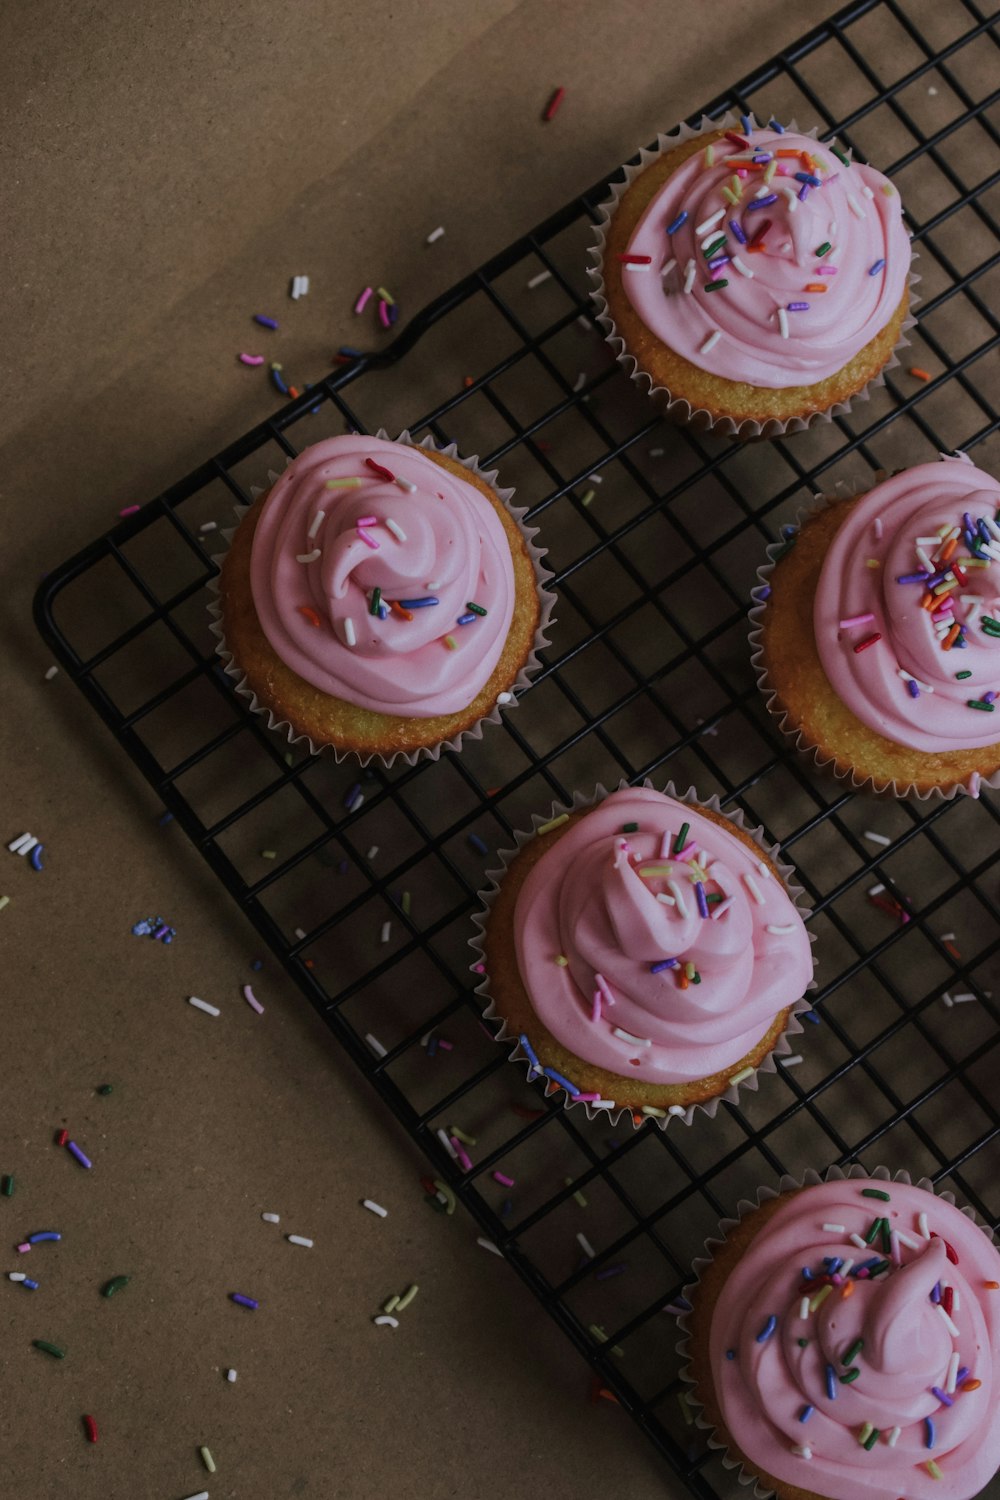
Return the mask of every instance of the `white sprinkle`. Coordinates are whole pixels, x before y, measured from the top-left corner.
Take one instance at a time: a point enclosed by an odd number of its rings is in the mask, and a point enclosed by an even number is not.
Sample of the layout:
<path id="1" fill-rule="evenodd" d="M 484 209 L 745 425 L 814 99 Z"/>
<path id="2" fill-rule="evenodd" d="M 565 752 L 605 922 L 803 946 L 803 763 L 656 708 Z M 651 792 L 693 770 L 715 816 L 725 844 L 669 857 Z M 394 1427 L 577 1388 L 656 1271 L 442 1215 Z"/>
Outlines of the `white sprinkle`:
<path id="1" fill-rule="evenodd" d="M 926 1212 L 920 1212 L 918 1219 L 918 1228 L 921 1235 L 924 1239 L 929 1241 L 930 1237 L 930 1233 L 928 1225 L 928 1221 Z"/>
<path id="2" fill-rule="evenodd" d="M 612 1028 L 614 1035 L 638 1047 L 650 1047 L 652 1044 L 650 1040 L 637 1037 L 627 1031 L 620 1028 Z"/>
<path id="3" fill-rule="evenodd" d="M 677 1105 L 668 1106 L 668 1115 L 675 1117 L 685 1117 L 687 1112 L 683 1106 Z"/>
<path id="4" fill-rule="evenodd" d="M 757 867 L 759 873 L 766 878 L 771 878 L 771 872 L 769 867 L 762 861 L 759 861 Z"/>
<path id="5" fill-rule="evenodd" d="M 407 493 L 415 493 L 417 489 L 417 485 L 411 481 L 401 476 L 395 475 L 395 484 L 402 490 Z"/>
<path id="6" fill-rule="evenodd" d="M 296 554 L 296 561 L 303 564 L 309 564 L 319 559 L 322 555 L 321 549 L 317 548 L 305 554 Z"/>
<path id="7" fill-rule="evenodd" d="M 783 307 L 777 308 L 777 317 L 779 326 L 780 336 L 784 339 L 788 339 L 789 335 L 789 327 L 787 313 Z"/>
<path id="8" fill-rule="evenodd" d="M 771 187 L 769 185 L 765 185 L 754 192 L 754 198 L 759 199 L 770 195 L 771 191 Z"/>
<path id="9" fill-rule="evenodd" d="M 874 199 L 874 191 L 867 185 L 863 185 L 862 192 L 865 197 L 869 199 Z"/>
<path id="10" fill-rule="evenodd" d="M 954 1337 L 960 1337 L 960 1331 L 952 1319 L 947 1313 L 942 1304 L 937 1304 L 937 1310 L 944 1320 L 950 1334 Z"/>
<path id="11" fill-rule="evenodd" d="M 809 1306 L 810 1300 L 808 1296 L 803 1296 L 800 1302 L 799 1309 L 799 1318 L 803 1320 L 807 1319 L 809 1315 Z"/>
<path id="12" fill-rule="evenodd" d="M 954 1394 L 957 1384 L 957 1374 L 960 1362 L 960 1357 L 958 1351 L 954 1351 L 950 1356 L 945 1383 L 943 1388 L 947 1394 Z"/>
<path id="13" fill-rule="evenodd" d="M 502 1258 L 503 1253 L 496 1244 L 484 1237 L 478 1237 L 476 1242 L 481 1247 Z"/>
<path id="14" fill-rule="evenodd" d="M 386 518 L 384 522 L 387 529 L 401 542 L 405 542 L 407 539 L 406 535 L 400 526 L 392 519 Z"/>
<path id="15" fill-rule="evenodd" d="M 291 287 L 291 296 L 294 301 L 309 293 L 309 277 L 304 275 L 293 276 Z"/>
<path id="16" fill-rule="evenodd" d="M 579 392 L 586 383 L 586 372 L 581 371 L 578 375 L 572 389 L 574 393 Z"/>
<path id="17" fill-rule="evenodd" d="M 733 255 L 731 259 L 730 263 L 737 272 L 748 279 L 753 279 L 754 273 L 749 267 L 738 255 Z"/>
<path id="18" fill-rule="evenodd" d="M 895 1425 L 890 1431 L 887 1438 L 887 1445 L 891 1448 L 895 1447 L 901 1434 L 901 1428 Z"/>
<path id="19" fill-rule="evenodd" d="M 890 845 L 892 841 L 889 837 L 882 835 L 870 830 L 866 830 L 863 837 L 880 846 L 886 847 Z"/>
<path id="20" fill-rule="evenodd" d="M 369 1033 L 365 1037 L 366 1042 L 372 1051 L 377 1057 L 382 1058 L 387 1055 L 387 1050 L 378 1040 L 373 1034 Z"/>
<path id="21" fill-rule="evenodd" d="M 276 1224 L 280 1223 L 280 1216 L 277 1214 L 268 1212 L 264 1212 L 261 1216 L 264 1221 L 269 1223 Z"/>
<path id="22" fill-rule="evenodd" d="M 443 226 L 438 226 L 427 236 L 426 241 L 427 244 L 432 244 L 444 236 L 445 230 Z"/>
<path id="23" fill-rule="evenodd" d="M 953 1311 L 957 1313 L 960 1309 L 961 1303 L 961 1295 L 957 1286 L 953 1288 Z"/>
<path id="24" fill-rule="evenodd" d="M 207 533 L 212 532 L 217 529 L 217 522 L 209 520 L 201 524 L 199 528 L 200 533 Z"/>
<path id="25" fill-rule="evenodd" d="M 952 996 L 953 1002 L 956 1004 L 974 1002 L 979 998 L 974 994 L 970 992 L 963 992 Z"/>
<path id="26" fill-rule="evenodd" d="M 689 259 L 685 271 L 685 278 L 683 288 L 684 294 L 691 294 L 696 277 L 697 268 L 694 259 Z"/>
<path id="27" fill-rule="evenodd" d="M 793 933 L 797 930 L 795 924 L 767 924 L 766 931 L 771 934 L 778 935 Z"/>
<path id="28" fill-rule="evenodd" d="M 881 517 L 876 517 L 873 523 L 873 530 L 876 539 L 881 539 L 883 534 L 883 522 Z"/>
<path id="29" fill-rule="evenodd" d="M 789 186 L 782 186 L 780 190 L 786 196 L 788 203 L 788 209 L 789 213 L 794 213 L 798 207 L 798 202 L 795 190 Z"/>
<path id="30" fill-rule="evenodd" d="M 802 1445 L 793 1445 L 791 1452 L 796 1455 L 808 1460 L 812 1458 L 812 1450 L 808 1446 Z"/>
<path id="31" fill-rule="evenodd" d="M 916 1250 L 920 1248 L 919 1242 L 908 1234 L 901 1230 L 894 1231 L 897 1235 L 900 1242 L 907 1248 L 912 1250 Z"/>
<path id="32" fill-rule="evenodd" d="M 667 884 L 675 902 L 678 912 L 682 918 L 687 918 L 689 910 L 680 887 L 675 879 L 668 879 Z"/>
<path id="33" fill-rule="evenodd" d="M 940 937 L 942 942 L 954 942 L 956 939 L 956 935 L 953 931 L 945 934 L 941 934 Z"/>
<path id="34" fill-rule="evenodd" d="M 890 1233 L 890 1257 L 893 1264 L 897 1265 L 901 1264 L 901 1259 L 898 1234 L 894 1229 Z"/>
<path id="35" fill-rule="evenodd" d="M 695 235 L 705 235 L 707 231 L 720 221 L 724 217 L 726 212 L 726 208 L 721 208 L 701 224 L 695 228 Z"/>
<path id="36" fill-rule="evenodd" d="M 197 1494 L 187 1497 L 187 1500 L 209 1500 L 209 1491 L 202 1491 Z"/>
<path id="37" fill-rule="evenodd" d="M 379 1217 L 384 1218 L 388 1216 L 388 1211 L 383 1207 L 373 1200 L 365 1199 L 362 1202 L 362 1206 Z"/>
<path id="38" fill-rule="evenodd" d="M 722 336 L 720 330 L 715 330 L 707 337 L 700 348 L 700 353 L 705 354 L 711 352 L 720 341 Z"/>
<path id="39" fill-rule="evenodd" d="M 673 906 L 676 904 L 674 898 L 661 892 L 656 895 L 657 901 L 664 905 Z"/>
<path id="40" fill-rule="evenodd" d="M 662 448 L 650 448 L 648 451 L 650 457 L 654 458 L 658 458 L 663 456 L 666 450 Z"/>
<path id="41" fill-rule="evenodd" d="M 943 992 L 941 998 L 946 1008 L 952 1008 L 954 1003 L 952 996 L 948 992 Z"/>
<path id="42" fill-rule="evenodd" d="M 587 1238 L 582 1232 L 578 1232 L 576 1236 L 577 1240 L 584 1252 L 590 1259 L 595 1259 L 596 1253 L 591 1244 Z"/>
<path id="43" fill-rule="evenodd" d="M 55 675 L 57 675 L 59 670 L 58 666 L 52 664 L 46 671 L 44 675 L 44 680 L 49 681 L 53 679 Z"/>
<path id="44" fill-rule="evenodd" d="M 596 1110 L 605 1110 L 609 1111 L 616 1108 L 615 1101 L 607 1100 L 596 1100 L 589 1103 L 590 1108 Z"/>
<path id="45" fill-rule="evenodd" d="M 526 285 L 528 290 L 534 289 L 551 278 L 552 272 L 548 270 L 544 270 L 529 279 Z"/>
<path id="46" fill-rule="evenodd" d="M 398 1320 L 387 1314 L 381 1314 L 373 1319 L 375 1326 L 389 1326 L 395 1329 L 399 1326 Z"/>
<path id="47" fill-rule="evenodd" d="M 848 194 L 847 200 L 851 211 L 857 219 L 864 219 L 866 215 L 864 210 L 854 195 Z"/>
<path id="48" fill-rule="evenodd" d="M 742 878 L 746 886 L 756 903 L 760 905 L 765 904 L 765 899 L 758 886 L 752 876 L 748 874 L 744 874 Z"/>
<path id="49" fill-rule="evenodd" d="M 583 313 L 577 317 L 577 325 L 584 331 L 589 333 L 592 329 L 592 325 L 589 319 Z"/>
<path id="50" fill-rule="evenodd" d="M 188 999 L 189 1004 L 209 1015 L 217 1018 L 220 1014 L 220 1010 L 216 1007 L 195 996 L 190 996 Z"/>
<path id="51" fill-rule="evenodd" d="M 789 1067 L 796 1066 L 802 1063 L 804 1059 L 802 1055 L 796 1054 L 785 1057 L 780 1057 L 776 1060 L 784 1067 Z"/>
<path id="52" fill-rule="evenodd" d="M 734 898 L 731 896 L 727 896 L 721 903 L 716 903 L 711 909 L 711 920 L 716 920 L 731 907 Z"/>
<path id="53" fill-rule="evenodd" d="M 387 920 L 387 921 L 383 923 L 381 930 L 380 942 L 384 944 L 389 942 L 391 933 L 391 922 Z"/>
<path id="54" fill-rule="evenodd" d="M 306 935 L 305 931 L 299 927 L 294 928 L 294 935 L 296 939 L 301 941 L 305 939 Z M 355 807 L 359 805 L 359 802 L 355 802 Z"/>
<path id="55" fill-rule="evenodd" d="M 226 1372 L 226 1378 L 229 1383 L 235 1383 L 237 1380 L 237 1370 L 234 1368 L 229 1368 Z"/>
<path id="56" fill-rule="evenodd" d="M 287 1235 L 286 1237 L 289 1243 L 298 1246 L 305 1248 L 312 1248 L 314 1244 L 313 1240 L 311 1239 L 295 1235 Z"/>
<path id="57" fill-rule="evenodd" d="M 378 846 L 372 846 L 367 852 L 365 857 L 370 862 L 377 856 L 379 851 Z"/>
<path id="58" fill-rule="evenodd" d="M 834 1223 L 824 1223 L 822 1227 L 824 1231 L 834 1233 L 846 1233 L 846 1226 Z"/>
<path id="59" fill-rule="evenodd" d="M 753 1075 L 756 1070 L 751 1066 L 746 1066 L 728 1079 L 731 1086 L 735 1086 L 744 1081 Z"/>
<path id="60" fill-rule="evenodd" d="M 437 1128 L 436 1133 L 439 1140 L 453 1160 L 457 1160 L 457 1153 L 446 1131 L 442 1128 Z"/>
<path id="61" fill-rule="evenodd" d="M 599 485 L 603 483 L 603 474 L 593 473 L 587 476 L 587 482 L 597 484 Z"/>
<path id="62" fill-rule="evenodd" d="M 710 246 L 713 245 L 718 238 L 718 235 L 712 234 L 701 243 L 700 248 L 703 253 L 707 252 Z"/>
<path id="63" fill-rule="evenodd" d="M 672 258 L 664 265 L 661 271 L 661 277 L 665 278 L 676 266 L 677 264 L 676 258 Z"/>
<path id="64" fill-rule="evenodd" d="M 16 838 L 7 845 L 8 850 L 13 853 L 23 856 L 30 852 L 40 842 L 29 833 L 24 833 Z"/>
<path id="65" fill-rule="evenodd" d="M 849 1235 L 850 1242 L 863 1251 L 868 1248 L 864 1239 L 860 1235 L 853 1233 Z"/>
<path id="66" fill-rule="evenodd" d="M 915 548 L 916 555 L 922 567 L 932 574 L 935 570 L 934 565 L 925 549 L 918 544 Z"/>
<path id="67" fill-rule="evenodd" d="M 501 692 L 497 698 L 497 703 L 503 705 L 507 704 L 514 701 L 514 695 L 509 692 Z"/>
<path id="68" fill-rule="evenodd" d="M 314 539 L 318 532 L 325 518 L 325 511 L 319 510 L 314 517 L 307 535 L 309 540 Z"/>
<path id="69" fill-rule="evenodd" d="M 27 1278 L 25 1273 L 15 1272 L 13 1273 L 7 1273 L 9 1281 L 17 1283 L 25 1281 Z"/>

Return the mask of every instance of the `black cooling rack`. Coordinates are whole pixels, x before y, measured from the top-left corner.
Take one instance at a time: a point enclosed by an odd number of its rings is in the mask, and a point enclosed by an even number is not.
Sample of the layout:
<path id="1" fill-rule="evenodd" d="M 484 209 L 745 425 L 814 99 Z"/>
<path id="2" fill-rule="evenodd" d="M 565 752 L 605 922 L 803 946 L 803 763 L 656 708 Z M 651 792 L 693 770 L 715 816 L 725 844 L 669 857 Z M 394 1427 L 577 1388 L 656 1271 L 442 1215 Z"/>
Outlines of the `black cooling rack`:
<path id="1" fill-rule="evenodd" d="M 819 126 L 893 174 L 907 209 L 922 273 L 920 323 L 898 369 L 849 415 L 782 442 L 742 446 L 667 427 L 609 358 L 586 298 L 585 251 L 606 182 L 575 200 L 428 307 L 384 350 L 340 368 L 47 577 L 36 598 L 36 622 L 59 660 L 270 947 L 449 1187 L 591 1364 L 594 1400 L 613 1392 L 699 1498 L 731 1494 L 735 1484 L 707 1450 L 683 1399 L 670 1312 L 706 1233 L 759 1183 L 833 1162 L 904 1167 L 953 1189 L 994 1225 L 1000 1215 L 999 993 L 996 808 L 990 795 L 926 807 L 853 796 L 796 757 L 766 715 L 748 663 L 746 612 L 758 562 L 813 492 L 837 480 L 923 461 L 958 446 L 1000 471 L 1000 130 L 996 23 L 969 0 L 868 0 L 848 7 L 705 108 L 713 118 L 729 108 Z M 798 1057 L 715 1118 L 669 1128 L 593 1125 L 526 1083 L 481 1024 L 467 944 L 490 850 L 512 846 L 512 831 L 576 789 L 646 778 L 715 792 L 782 843 L 815 907 L 818 1021 L 795 1040 Z M 383 425 L 453 442 L 498 468 L 541 528 L 559 595 L 558 619 L 539 679 L 499 727 L 436 764 L 367 773 L 289 748 L 234 694 L 213 653 L 205 607 L 219 533 L 266 475 L 319 436 Z M 475 1139 L 466 1171 L 438 1136 L 454 1124 Z"/>

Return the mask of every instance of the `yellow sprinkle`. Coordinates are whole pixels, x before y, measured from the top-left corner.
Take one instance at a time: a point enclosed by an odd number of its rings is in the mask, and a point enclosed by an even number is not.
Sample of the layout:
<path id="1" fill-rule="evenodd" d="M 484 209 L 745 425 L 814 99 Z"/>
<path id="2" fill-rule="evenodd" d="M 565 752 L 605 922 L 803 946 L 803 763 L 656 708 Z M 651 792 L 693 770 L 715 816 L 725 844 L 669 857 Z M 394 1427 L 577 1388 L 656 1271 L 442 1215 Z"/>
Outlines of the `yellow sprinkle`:
<path id="1" fill-rule="evenodd" d="M 414 1300 L 419 1290 L 418 1284 L 412 1284 L 396 1304 L 396 1311 L 402 1311 Z"/>
<path id="2" fill-rule="evenodd" d="M 377 287 L 377 295 L 385 301 L 389 306 L 394 305 L 394 299 L 388 291 L 383 287 Z"/>
<path id="3" fill-rule="evenodd" d="M 707 167 L 713 165 L 715 159 L 714 146 L 710 144 L 705 148 L 704 159 L 704 165 Z"/>
<path id="4" fill-rule="evenodd" d="M 595 491 L 591 488 L 581 497 L 581 505 L 584 507 L 589 507 L 595 496 Z"/>
<path id="5" fill-rule="evenodd" d="M 666 1118 L 667 1113 L 666 1110 L 650 1105 L 644 1105 L 641 1109 L 641 1113 L 646 1116 L 657 1118 Z"/>
<path id="6" fill-rule="evenodd" d="M 568 958 L 564 955 L 560 954 L 555 957 L 556 964 L 561 967 L 568 967 Z"/>
<path id="7" fill-rule="evenodd" d="M 747 1066 L 736 1074 L 730 1077 L 729 1081 L 730 1085 L 735 1086 L 749 1077 L 752 1076 L 755 1070 L 752 1066 Z"/>
<path id="8" fill-rule="evenodd" d="M 858 1441 L 862 1446 L 871 1435 L 874 1425 L 867 1421 L 860 1430 L 858 1434 Z"/>
<path id="9" fill-rule="evenodd" d="M 332 489 L 344 487 L 358 487 L 362 485 L 364 481 L 359 477 L 353 477 L 349 478 L 332 479 L 325 481 L 325 487 Z"/>
<path id="10" fill-rule="evenodd" d="M 399 1304 L 400 1299 L 397 1293 L 391 1297 L 383 1306 L 383 1312 L 386 1314 L 391 1314 Z"/>
<path id="11" fill-rule="evenodd" d="M 822 1288 L 811 1300 L 809 1304 L 810 1313 L 813 1313 L 825 1300 L 833 1291 L 832 1285 L 827 1285 Z"/>
<path id="12" fill-rule="evenodd" d="M 569 814 L 565 813 L 537 827 L 536 831 L 538 835 L 543 835 L 553 830 L 568 821 Z"/>
<path id="13" fill-rule="evenodd" d="M 583 1192 L 579 1190 L 575 1190 L 572 1195 L 581 1208 L 587 1208 L 588 1202 Z M 564 1179 L 565 1186 L 572 1186 L 573 1179 L 568 1177 Z"/>
<path id="14" fill-rule="evenodd" d="M 209 1473 L 216 1473 L 216 1465 L 210 1451 L 205 1445 L 199 1448 L 199 1453 L 205 1468 Z"/>
<path id="15" fill-rule="evenodd" d="M 724 187 L 720 190 L 722 195 L 732 206 L 737 206 L 740 200 L 736 193 L 728 187 Z"/>
<path id="16" fill-rule="evenodd" d="M 887 196 L 893 196 L 895 191 L 893 186 L 889 183 L 884 183 L 882 186 L 883 193 Z"/>
<path id="17" fill-rule="evenodd" d="M 276 851 L 268 849 L 261 850 L 261 857 L 270 860 L 276 859 Z"/>
<path id="18" fill-rule="evenodd" d="M 453 635 L 447 635 L 444 639 L 444 643 L 448 649 L 453 650 L 457 649 L 457 643 Z"/>
<path id="19" fill-rule="evenodd" d="M 658 864 L 656 865 L 649 865 L 640 867 L 638 873 L 644 877 L 669 876 L 672 872 L 674 866 L 667 864 Z"/>
<path id="20" fill-rule="evenodd" d="M 932 1478 L 939 1479 L 944 1476 L 938 1464 L 933 1459 L 926 1462 L 925 1467 Z"/>
<path id="21" fill-rule="evenodd" d="M 477 1138 L 470 1136 L 456 1125 L 452 1124 L 448 1128 L 448 1133 L 452 1136 L 459 1140 L 462 1144 L 474 1147 L 477 1143 Z"/>
<path id="22" fill-rule="evenodd" d="M 870 569 L 877 569 L 882 565 L 878 559 L 868 559 L 866 562 L 866 566 Z"/>
<path id="23" fill-rule="evenodd" d="M 777 167 L 777 160 L 775 159 L 768 163 L 762 175 L 763 183 L 769 185 L 774 177 Z"/>

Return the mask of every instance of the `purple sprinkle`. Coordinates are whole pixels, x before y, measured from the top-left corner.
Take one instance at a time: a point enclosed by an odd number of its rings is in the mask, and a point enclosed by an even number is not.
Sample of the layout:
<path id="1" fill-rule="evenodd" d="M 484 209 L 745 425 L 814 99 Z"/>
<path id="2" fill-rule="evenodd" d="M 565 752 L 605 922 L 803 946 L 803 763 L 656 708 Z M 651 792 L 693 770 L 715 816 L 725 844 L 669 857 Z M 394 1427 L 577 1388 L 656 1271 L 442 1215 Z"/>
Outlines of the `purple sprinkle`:
<path id="1" fill-rule="evenodd" d="M 771 194 L 762 198 L 756 199 L 749 203 L 746 207 L 746 212 L 750 212 L 766 208 L 777 202 L 778 194 Z"/>
<path id="2" fill-rule="evenodd" d="M 650 965 L 650 972 L 656 974 L 666 969 L 678 967 L 679 960 L 675 958 L 667 958 Z"/>
<path id="3" fill-rule="evenodd" d="M 993 703 L 997 696 L 995 691 L 991 690 L 982 694 L 982 701 L 989 703 Z"/>
<path id="4" fill-rule="evenodd" d="M 920 696 L 920 691 L 916 682 L 912 678 L 907 681 L 907 688 L 911 697 L 915 699 Z"/>
<path id="5" fill-rule="evenodd" d="M 960 1383 L 970 1376 L 970 1367 L 961 1367 L 958 1371 L 956 1377 L 956 1383 Z"/>
<path id="6" fill-rule="evenodd" d="M 602 1281 L 621 1274 L 625 1272 L 627 1268 L 626 1263 L 617 1263 L 602 1270 L 595 1273 L 595 1280 Z"/>
<path id="7" fill-rule="evenodd" d="M 674 234 L 687 220 L 688 216 L 687 211 L 683 210 L 674 220 L 672 223 L 667 226 L 666 233 L 670 235 Z"/>
<path id="8" fill-rule="evenodd" d="M 699 911 L 702 918 L 709 918 L 709 910 L 703 883 L 699 881 L 694 883 L 694 888 Z"/>
<path id="9" fill-rule="evenodd" d="M 841 174 L 839 170 L 824 178 L 825 185 L 828 186 L 834 181 L 838 179 Z"/>
<path id="10" fill-rule="evenodd" d="M 74 1157 L 80 1165 L 86 1169 L 92 1169 L 92 1163 L 74 1141 L 71 1140 L 67 1142 L 67 1149 Z"/>
<path id="11" fill-rule="evenodd" d="M 904 584 L 916 582 L 923 582 L 929 579 L 929 575 L 925 569 L 917 572 L 905 575 L 898 575 L 895 581 L 899 584 Z"/>
<path id="12" fill-rule="evenodd" d="M 932 1302 L 938 1305 L 941 1301 L 941 1283 L 937 1282 L 932 1289 L 930 1295 Z"/>
<path id="13" fill-rule="evenodd" d="M 947 1407 L 951 1407 L 955 1404 L 953 1398 L 946 1394 L 941 1388 L 935 1386 L 931 1388 L 931 1392 L 941 1403 Z"/>
<path id="14" fill-rule="evenodd" d="M 231 1293 L 230 1298 L 234 1303 L 253 1310 L 257 1309 L 259 1305 L 258 1301 L 242 1294 L 235 1293 Z"/>
<path id="15" fill-rule="evenodd" d="M 254 322 L 263 327 L 273 330 L 277 330 L 279 326 L 276 320 L 264 315 L 257 314 L 252 316 Z"/>
<path id="16" fill-rule="evenodd" d="M 773 1334 L 777 1327 L 777 1319 L 776 1315 L 772 1314 L 768 1318 L 760 1333 L 756 1337 L 756 1342 L 761 1343 L 766 1342 Z"/>
<path id="17" fill-rule="evenodd" d="M 884 267 L 886 263 L 884 258 L 879 258 L 870 268 L 868 274 L 871 276 L 877 275 Z"/>
<path id="18" fill-rule="evenodd" d="M 792 312 L 806 311 L 810 309 L 810 304 L 807 302 L 795 302 L 787 304 L 787 311 Z"/>
<path id="19" fill-rule="evenodd" d="M 808 183 L 804 183 L 799 190 L 797 194 L 798 201 L 805 201 L 806 197 L 810 190 L 810 187 Z"/>
<path id="20" fill-rule="evenodd" d="M 708 263 L 708 269 L 713 273 L 717 272 L 722 266 L 730 262 L 730 257 L 726 255 L 721 255 Z"/>
<path id="21" fill-rule="evenodd" d="M 729 227 L 737 241 L 742 245 L 747 245 L 747 238 L 743 231 L 741 226 L 738 221 L 734 219 L 729 221 Z"/>
<path id="22" fill-rule="evenodd" d="M 757 594 L 758 600 L 766 600 L 771 594 L 772 590 L 770 584 L 759 589 Z"/>

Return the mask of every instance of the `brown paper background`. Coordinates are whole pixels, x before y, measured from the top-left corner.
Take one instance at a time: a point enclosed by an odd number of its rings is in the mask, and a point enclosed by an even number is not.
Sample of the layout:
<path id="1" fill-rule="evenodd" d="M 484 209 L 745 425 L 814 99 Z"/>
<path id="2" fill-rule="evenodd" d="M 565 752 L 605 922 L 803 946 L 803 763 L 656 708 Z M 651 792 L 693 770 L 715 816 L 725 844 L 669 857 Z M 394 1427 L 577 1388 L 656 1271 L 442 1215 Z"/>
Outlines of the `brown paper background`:
<path id="1" fill-rule="evenodd" d="M 17 1174 L 17 1196 L 0 1202 L 0 1270 L 31 1267 L 39 1292 L 0 1283 L 2 1493 L 32 1500 L 178 1500 L 206 1488 L 217 1498 L 340 1497 L 627 1493 L 637 1500 L 679 1493 L 651 1448 L 611 1404 L 587 1405 L 588 1370 L 504 1265 L 476 1247 L 471 1221 L 439 1219 L 422 1205 L 417 1155 L 272 961 L 253 981 L 267 1013 L 257 1018 L 239 996 L 257 942 L 177 828 L 157 828 L 158 803 L 64 677 L 42 681 L 49 659 L 29 620 L 37 576 L 279 405 L 262 374 L 235 364 L 238 349 L 273 353 L 251 312 L 279 317 L 286 374 L 318 375 L 340 342 L 373 342 L 349 311 L 360 286 L 385 281 L 408 314 L 817 19 L 791 0 L 732 5 L 710 25 L 696 0 L 402 5 L 324 0 L 39 4 L 6 8 L 0 57 L 2 424 L 4 711 L 0 727 L 4 843 L 27 829 L 46 843 L 43 875 L 0 848 L 3 1001 L 0 1170 Z M 370 1325 L 379 1303 L 415 1280 L 422 1290 L 395 1333 Z M 171 948 L 129 936 L 131 923 L 158 912 L 178 928 Z M 63 1121 L 95 1160 L 87 1174 L 50 1143 Z M 53 1226 L 65 1239 L 20 1258 L 10 1248 L 28 1231 Z M 539 114 L 555 84 L 568 90 L 557 121 L 542 126 Z M 59 1364 L 29 1347 L 35 1336 L 64 1342 L 70 1354 Z M 124 1271 L 135 1280 L 111 1302 L 96 1295 L 102 1281 Z M 292 304 L 287 285 L 296 271 L 311 275 L 310 296 Z M 99 1446 L 85 1444 L 78 1419 L 90 1411 L 101 1425 Z M 215 1021 L 184 1004 L 192 992 L 223 1008 Z M 231 1289 L 261 1297 L 256 1315 L 230 1305 Z M 381 1222 L 356 1206 L 368 1194 L 391 1209 Z M 315 1238 L 311 1252 L 287 1246 L 285 1231 Z M 206 1475 L 196 1452 L 210 1446 L 219 1472 Z M 261 1210 L 281 1212 L 280 1229 L 260 1223 Z M 439 223 L 447 235 L 431 248 L 423 239 Z"/>

